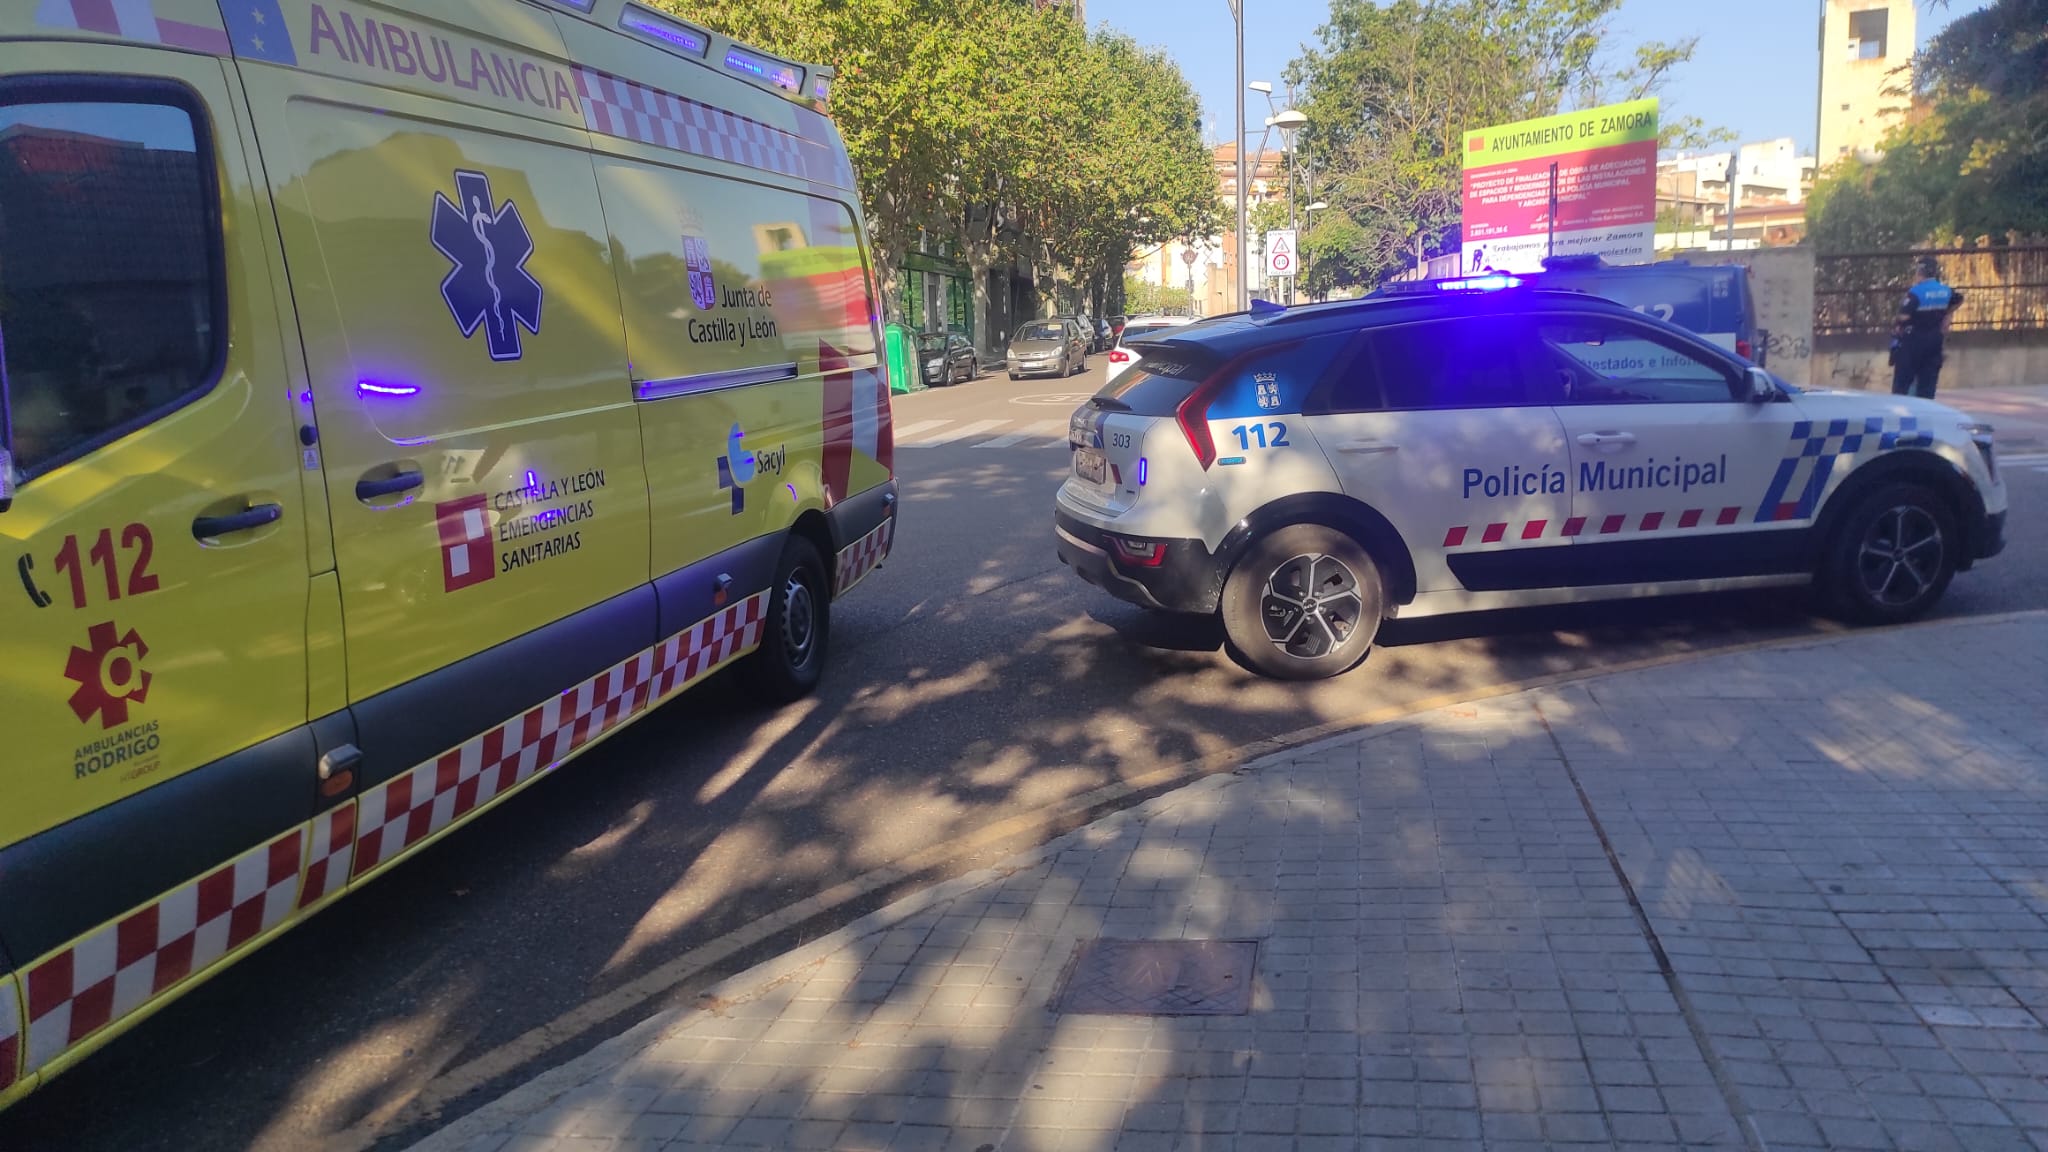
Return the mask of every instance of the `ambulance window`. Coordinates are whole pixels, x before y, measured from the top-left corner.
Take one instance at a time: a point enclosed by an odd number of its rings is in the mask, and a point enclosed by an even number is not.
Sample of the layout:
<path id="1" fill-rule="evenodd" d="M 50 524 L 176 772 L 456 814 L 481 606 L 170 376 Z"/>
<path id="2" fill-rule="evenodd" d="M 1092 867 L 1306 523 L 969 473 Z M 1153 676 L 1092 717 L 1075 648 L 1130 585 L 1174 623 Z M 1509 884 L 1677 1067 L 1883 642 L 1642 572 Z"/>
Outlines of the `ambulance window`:
<path id="1" fill-rule="evenodd" d="M 5 436 L 23 476 L 34 476 L 159 417 L 208 387 L 216 376 L 222 335 L 216 194 L 203 125 L 173 89 L 124 86 L 104 95 L 75 85 L 58 90 L 34 82 L 0 89 L 0 342 L 4 342 Z"/>

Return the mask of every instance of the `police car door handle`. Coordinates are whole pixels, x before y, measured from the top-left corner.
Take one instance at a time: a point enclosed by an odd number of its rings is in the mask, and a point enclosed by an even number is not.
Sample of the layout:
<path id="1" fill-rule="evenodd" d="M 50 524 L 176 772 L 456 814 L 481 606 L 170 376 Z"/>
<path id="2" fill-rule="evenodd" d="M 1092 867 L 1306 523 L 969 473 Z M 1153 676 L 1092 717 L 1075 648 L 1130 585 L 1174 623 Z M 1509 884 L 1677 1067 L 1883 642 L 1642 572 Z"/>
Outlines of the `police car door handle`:
<path id="1" fill-rule="evenodd" d="M 192 522 L 192 531 L 195 539 L 203 541 L 238 532 L 247 531 L 273 523 L 282 518 L 283 512 L 282 506 L 273 502 L 249 506 L 243 511 L 221 516 L 200 516 Z"/>
<path id="2" fill-rule="evenodd" d="M 1399 444 L 1378 440 L 1355 440 L 1341 443 L 1338 447 L 1340 453 L 1357 455 L 1387 453 L 1399 450 Z"/>
<path id="3" fill-rule="evenodd" d="M 422 487 L 424 482 L 423 472 L 416 470 L 401 470 L 390 476 L 375 479 L 367 477 L 358 480 L 355 487 L 355 495 L 360 502 L 408 491 Z"/>
<path id="4" fill-rule="evenodd" d="M 1632 445 L 1637 441 L 1634 433 L 1614 431 L 1586 432 L 1577 436 L 1577 443 L 1590 447 L 1606 445 Z"/>

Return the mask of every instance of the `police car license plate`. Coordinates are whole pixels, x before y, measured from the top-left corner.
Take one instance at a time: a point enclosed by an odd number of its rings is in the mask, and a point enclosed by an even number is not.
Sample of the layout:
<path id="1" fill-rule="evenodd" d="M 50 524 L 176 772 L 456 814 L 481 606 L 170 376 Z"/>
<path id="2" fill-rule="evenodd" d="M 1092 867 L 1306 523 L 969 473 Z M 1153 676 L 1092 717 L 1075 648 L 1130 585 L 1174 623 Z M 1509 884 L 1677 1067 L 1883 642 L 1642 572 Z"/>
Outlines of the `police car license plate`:
<path id="1" fill-rule="evenodd" d="M 1086 448 L 1076 448 L 1073 455 L 1073 465 L 1075 473 L 1078 477 L 1098 485 L 1104 484 L 1106 476 L 1106 461 L 1102 453 Z"/>

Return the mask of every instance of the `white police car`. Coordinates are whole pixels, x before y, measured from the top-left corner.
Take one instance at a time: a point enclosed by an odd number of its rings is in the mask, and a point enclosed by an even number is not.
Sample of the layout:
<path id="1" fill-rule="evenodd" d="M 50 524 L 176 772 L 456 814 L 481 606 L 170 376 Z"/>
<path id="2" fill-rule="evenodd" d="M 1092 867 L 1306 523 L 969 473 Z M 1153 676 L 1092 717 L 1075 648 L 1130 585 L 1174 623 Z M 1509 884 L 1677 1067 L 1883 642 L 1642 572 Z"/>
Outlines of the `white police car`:
<path id="1" fill-rule="evenodd" d="M 1332 676 L 1361 661 L 1385 617 L 1816 582 L 1836 611 L 1862 622 L 1900 621 L 1927 611 L 1957 572 L 2001 550 L 2007 497 L 1996 471 L 1990 428 L 1938 403 L 1888 395 L 1797 390 L 1688 331 L 1590 295 L 1527 288 L 1510 276 L 1443 282 L 1427 293 L 1217 317 L 1144 342 L 1141 362 L 1076 411 L 1070 423 L 1071 472 L 1055 499 L 1058 555 L 1086 580 L 1140 606 L 1221 616 L 1232 656 L 1252 670 L 1287 679 Z"/>

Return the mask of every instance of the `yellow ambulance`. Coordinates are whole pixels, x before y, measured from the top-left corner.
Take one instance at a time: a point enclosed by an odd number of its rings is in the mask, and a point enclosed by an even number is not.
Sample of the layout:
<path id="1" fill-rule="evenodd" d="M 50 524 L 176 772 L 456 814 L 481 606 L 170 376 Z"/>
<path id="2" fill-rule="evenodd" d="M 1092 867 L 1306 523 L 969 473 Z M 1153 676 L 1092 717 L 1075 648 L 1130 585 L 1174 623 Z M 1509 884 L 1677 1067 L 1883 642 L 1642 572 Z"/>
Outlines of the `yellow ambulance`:
<path id="1" fill-rule="evenodd" d="M 630 0 L 18 0 L 0 6 L 0 541 L 0 734 L 0 1105 L 19 1098 L 188 988 L 728 664 L 764 699 L 789 700 L 814 686 L 825 662 L 829 608 L 889 553 L 897 501 L 873 268 L 846 150 L 825 111 L 831 70 L 781 59 Z"/>

